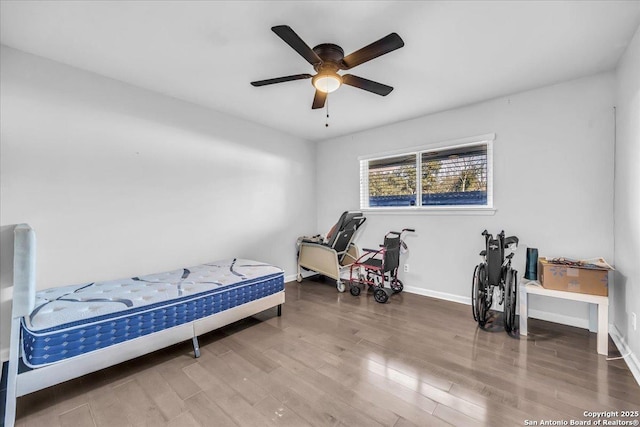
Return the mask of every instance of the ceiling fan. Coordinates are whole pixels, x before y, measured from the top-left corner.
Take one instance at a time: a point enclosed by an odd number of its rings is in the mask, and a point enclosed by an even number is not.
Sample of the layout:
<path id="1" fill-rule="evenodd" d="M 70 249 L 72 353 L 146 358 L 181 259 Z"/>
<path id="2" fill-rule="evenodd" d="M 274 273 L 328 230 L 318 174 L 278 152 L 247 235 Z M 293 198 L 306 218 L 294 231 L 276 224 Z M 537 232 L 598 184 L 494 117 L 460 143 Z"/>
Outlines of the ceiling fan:
<path id="1" fill-rule="evenodd" d="M 325 103 L 327 94 L 336 90 L 343 84 L 365 90 L 385 97 L 392 91 L 393 87 L 350 74 L 338 75 L 337 70 L 347 70 L 404 46 L 404 42 L 397 33 L 392 33 L 346 56 L 340 46 L 327 43 L 318 45 L 311 49 L 289 26 L 279 25 L 271 28 L 277 35 L 314 67 L 316 74 L 299 74 L 270 79 L 251 82 L 253 86 L 258 87 L 278 83 L 311 78 L 312 85 L 316 88 L 312 109 L 322 108 Z"/>

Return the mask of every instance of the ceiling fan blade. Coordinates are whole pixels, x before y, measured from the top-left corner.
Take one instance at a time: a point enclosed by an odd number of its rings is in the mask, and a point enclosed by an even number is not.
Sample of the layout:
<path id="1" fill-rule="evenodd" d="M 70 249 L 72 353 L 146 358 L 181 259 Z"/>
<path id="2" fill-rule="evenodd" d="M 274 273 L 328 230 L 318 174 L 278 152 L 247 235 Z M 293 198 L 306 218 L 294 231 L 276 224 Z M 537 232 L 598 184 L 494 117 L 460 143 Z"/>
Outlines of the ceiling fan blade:
<path id="1" fill-rule="evenodd" d="M 327 93 L 317 90 L 316 89 L 312 107 L 312 109 L 316 109 L 323 108 L 325 104 Z"/>
<path id="2" fill-rule="evenodd" d="M 369 61 L 404 46 L 404 43 L 400 36 L 396 33 L 391 33 L 385 37 L 346 56 L 342 61 L 340 68 L 344 70 L 350 69 L 365 62 Z"/>
<path id="3" fill-rule="evenodd" d="M 275 33 L 284 41 L 313 66 L 322 63 L 321 59 L 289 26 L 283 25 L 271 27 L 271 30 Z"/>
<path id="4" fill-rule="evenodd" d="M 342 76 L 343 84 L 349 85 L 354 87 L 368 91 L 379 95 L 384 96 L 388 95 L 393 89 L 393 87 L 389 86 L 370 80 L 349 74 L 347 74 Z"/>
<path id="5" fill-rule="evenodd" d="M 309 74 L 298 74 L 294 75 L 276 78 L 257 81 L 251 82 L 251 86 L 252 85 L 256 87 L 285 82 L 291 81 L 311 78 L 313 76 Z"/>

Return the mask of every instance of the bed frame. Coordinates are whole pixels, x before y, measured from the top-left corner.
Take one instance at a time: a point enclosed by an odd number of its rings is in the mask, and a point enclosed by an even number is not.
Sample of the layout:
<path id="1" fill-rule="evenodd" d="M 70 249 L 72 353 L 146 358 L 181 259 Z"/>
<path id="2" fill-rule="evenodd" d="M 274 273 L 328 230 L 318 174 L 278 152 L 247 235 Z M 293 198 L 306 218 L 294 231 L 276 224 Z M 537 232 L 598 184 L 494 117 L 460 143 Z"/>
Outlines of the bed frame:
<path id="1" fill-rule="evenodd" d="M 28 224 L 21 224 L 15 227 L 13 297 L 10 342 L 10 353 L 7 378 L 7 392 L 4 427 L 13 427 L 15 422 L 16 404 L 18 397 L 103 369 L 189 339 L 193 341 L 195 358 L 200 356 L 197 336 L 277 306 L 277 315 L 281 316 L 281 307 L 285 300 L 284 290 L 268 296 L 180 325 L 159 331 L 45 366 L 29 370 L 19 371 L 19 362 L 21 350 L 21 319 L 33 311 L 35 303 L 36 285 L 35 274 L 36 258 L 35 233 Z"/>

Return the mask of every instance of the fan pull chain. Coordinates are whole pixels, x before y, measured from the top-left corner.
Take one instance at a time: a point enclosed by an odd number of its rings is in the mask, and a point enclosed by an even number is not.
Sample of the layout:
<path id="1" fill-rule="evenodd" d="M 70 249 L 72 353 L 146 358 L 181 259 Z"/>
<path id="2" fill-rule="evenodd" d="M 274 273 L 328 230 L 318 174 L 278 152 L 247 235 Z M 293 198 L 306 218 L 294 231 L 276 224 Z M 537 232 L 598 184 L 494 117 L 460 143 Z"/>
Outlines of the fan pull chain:
<path id="1" fill-rule="evenodd" d="M 329 95 L 327 92 L 325 107 L 326 105 L 326 116 L 325 127 L 329 127 L 328 118 L 329 120 Z"/>

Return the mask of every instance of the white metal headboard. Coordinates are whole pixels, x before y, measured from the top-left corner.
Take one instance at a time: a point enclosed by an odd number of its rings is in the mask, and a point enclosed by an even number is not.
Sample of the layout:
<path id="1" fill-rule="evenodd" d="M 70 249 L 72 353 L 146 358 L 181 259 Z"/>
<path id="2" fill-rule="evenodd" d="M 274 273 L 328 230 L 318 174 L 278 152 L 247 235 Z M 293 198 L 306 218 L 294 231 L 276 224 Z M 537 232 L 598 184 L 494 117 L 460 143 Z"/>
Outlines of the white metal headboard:
<path id="1" fill-rule="evenodd" d="M 14 267 L 13 290 L 13 299 L 12 318 L 18 318 L 29 315 L 34 308 L 35 303 L 36 283 L 35 275 L 36 263 L 36 243 L 34 230 L 27 224 L 18 224 L 14 230 Z"/>

